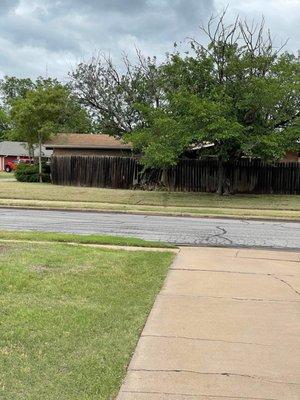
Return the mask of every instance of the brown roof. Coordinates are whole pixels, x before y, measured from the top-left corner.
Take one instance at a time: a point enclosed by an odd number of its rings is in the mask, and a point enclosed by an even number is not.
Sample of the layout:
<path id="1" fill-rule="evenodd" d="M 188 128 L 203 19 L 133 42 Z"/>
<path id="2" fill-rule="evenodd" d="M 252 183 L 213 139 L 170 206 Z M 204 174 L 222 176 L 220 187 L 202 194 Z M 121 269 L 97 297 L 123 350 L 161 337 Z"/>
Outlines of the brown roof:
<path id="1" fill-rule="evenodd" d="M 81 134 L 69 133 L 67 134 L 59 134 L 53 139 L 47 143 L 45 145 L 47 149 L 60 148 L 71 148 L 98 149 L 110 149 L 131 150 L 133 146 L 129 143 L 125 143 L 121 140 L 105 134 Z"/>

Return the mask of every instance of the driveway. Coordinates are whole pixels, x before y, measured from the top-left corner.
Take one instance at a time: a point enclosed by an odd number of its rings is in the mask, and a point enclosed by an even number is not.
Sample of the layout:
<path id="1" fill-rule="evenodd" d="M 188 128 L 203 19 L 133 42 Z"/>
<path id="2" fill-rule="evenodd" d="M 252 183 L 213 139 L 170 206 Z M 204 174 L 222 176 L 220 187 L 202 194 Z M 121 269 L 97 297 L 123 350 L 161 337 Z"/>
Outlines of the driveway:
<path id="1" fill-rule="evenodd" d="M 132 360 L 129 366 L 127 376 L 119 394 L 118 400 L 184 400 L 189 399 L 226 400 L 295 400 L 300 398 L 300 253 L 259 250 L 198 248 L 181 248 L 169 273 L 164 286 L 156 301 L 143 331 Z"/>
<path id="2" fill-rule="evenodd" d="M 175 217 L 109 213 L 76 212 L 60 211 L 9 209 L 1 208 L 0 213 L 0 229 L 15 230 L 28 230 L 77 233 L 85 234 L 94 233 L 137 237 L 149 240 L 159 240 L 172 243 L 193 245 L 267 247 L 289 249 L 300 248 L 300 223 L 279 221 L 263 221 L 228 219 L 202 218 Z"/>

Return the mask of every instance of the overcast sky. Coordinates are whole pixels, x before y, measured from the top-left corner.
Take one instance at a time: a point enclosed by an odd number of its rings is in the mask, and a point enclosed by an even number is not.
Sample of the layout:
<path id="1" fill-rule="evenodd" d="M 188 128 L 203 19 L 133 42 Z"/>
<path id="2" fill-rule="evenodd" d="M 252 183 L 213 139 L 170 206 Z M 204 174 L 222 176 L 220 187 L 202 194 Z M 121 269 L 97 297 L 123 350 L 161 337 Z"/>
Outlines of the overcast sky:
<path id="1" fill-rule="evenodd" d="M 10 75 L 35 77 L 41 75 L 55 76 L 66 81 L 68 71 L 83 59 L 88 59 L 99 50 L 109 53 L 117 60 L 122 50 L 132 54 L 135 45 L 148 55 L 163 55 L 166 51 L 171 51 L 174 41 L 184 40 L 187 36 L 198 36 L 198 25 L 212 14 L 220 11 L 229 3 L 228 16 L 233 18 L 237 13 L 250 19 L 259 19 L 263 13 L 266 21 L 278 43 L 290 38 L 287 48 L 290 52 L 300 49 L 299 19 L 300 11 L 300 0 L 223 0 L 78 0 L 0 0 L 0 76 Z"/>

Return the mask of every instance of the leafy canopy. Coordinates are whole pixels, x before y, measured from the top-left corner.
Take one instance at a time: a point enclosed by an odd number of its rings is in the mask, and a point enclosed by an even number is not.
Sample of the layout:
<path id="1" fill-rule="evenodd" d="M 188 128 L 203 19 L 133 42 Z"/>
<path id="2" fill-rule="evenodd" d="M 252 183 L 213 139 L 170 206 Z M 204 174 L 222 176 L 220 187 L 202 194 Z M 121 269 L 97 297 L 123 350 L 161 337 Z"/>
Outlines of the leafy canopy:
<path id="1" fill-rule="evenodd" d="M 6 110 L 2 107 L 1 109 L 0 107 L 0 141 L 5 139 L 7 132 L 9 129 L 10 125 L 10 121 L 9 116 Z"/>
<path id="2" fill-rule="evenodd" d="M 68 132 L 73 131 L 85 133 L 90 131 L 91 127 L 91 123 L 86 111 L 82 108 L 66 86 L 60 84 L 56 81 L 46 80 L 41 83 L 37 83 L 34 88 L 26 91 L 26 93 L 10 100 L 10 112 L 12 124 L 11 138 L 18 140 L 26 141 L 30 147 L 37 143 L 41 140 L 43 142 L 47 140 L 50 136 L 60 132 Z"/>
<path id="3" fill-rule="evenodd" d="M 222 15 L 213 31 L 213 19 L 203 31 L 211 39 L 207 46 L 192 40 L 191 45 L 191 54 L 183 56 L 176 52 L 161 66 L 162 88 L 165 100 L 159 108 L 152 105 L 136 104 L 142 118 L 131 134 L 126 137 L 142 152 L 145 165 L 164 167 L 176 164 L 184 152 L 194 146 L 209 142 L 213 144 L 212 153 L 222 161 L 235 159 L 245 155 L 251 157 L 260 157 L 266 160 L 273 160 L 282 157 L 286 150 L 296 149 L 300 131 L 294 128 L 299 122 L 300 65 L 294 56 L 286 53 L 281 54 L 273 48 L 271 38 L 264 37 L 263 24 L 258 28 L 252 28 L 237 19 L 233 25 L 225 26 Z"/>
<path id="4" fill-rule="evenodd" d="M 101 131 L 115 136 L 122 136 L 133 143 L 137 150 L 142 152 L 144 165 L 164 167 L 176 164 L 186 151 L 207 142 L 214 144 L 210 151 L 222 161 L 235 159 L 242 156 L 260 157 L 267 161 L 280 158 L 286 150 L 296 149 L 299 136 L 295 127 L 299 118 L 299 105 L 300 64 L 292 54 L 283 53 L 281 49 L 275 48 L 262 20 L 260 24 L 250 24 L 237 18 L 232 24 L 225 24 L 226 12 L 216 18 L 212 17 L 206 26 L 201 26 L 201 41 L 191 40 L 189 53 L 182 54 L 176 50 L 162 62 L 145 58 L 138 52 L 137 62 L 133 65 L 125 56 L 123 68 L 119 71 L 110 59 L 103 57 L 97 58 L 87 63 L 81 63 L 71 75 L 73 88 L 82 103 L 86 106 L 98 122 Z"/>

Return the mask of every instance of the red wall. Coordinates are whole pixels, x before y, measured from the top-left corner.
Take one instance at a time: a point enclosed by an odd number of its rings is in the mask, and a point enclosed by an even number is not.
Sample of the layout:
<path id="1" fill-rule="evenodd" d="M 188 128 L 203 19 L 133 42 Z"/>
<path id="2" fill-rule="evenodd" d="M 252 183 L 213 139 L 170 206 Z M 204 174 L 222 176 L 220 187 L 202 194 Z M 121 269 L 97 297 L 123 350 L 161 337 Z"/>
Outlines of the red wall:
<path id="1" fill-rule="evenodd" d="M 4 170 L 5 168 L 6 163 L 9 161 L 13 162 L 15 160 L 19 157 L 15 156 L 11 156 L 3 157 L 5 156 L 0 156 L 0 170 Z M 20 157 L 20 158 L 24 159 L 28 159 L 30 157 L 24 156 Z"/>

